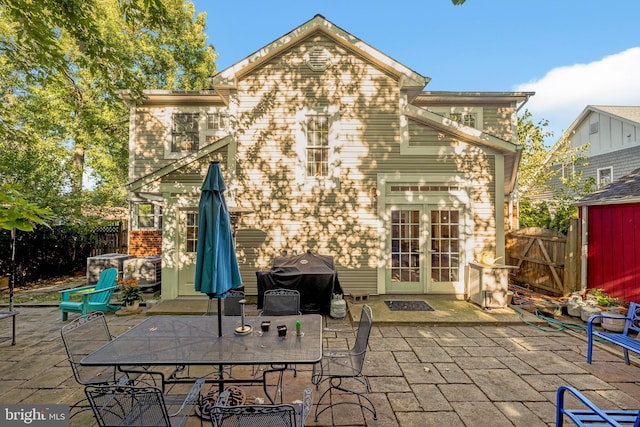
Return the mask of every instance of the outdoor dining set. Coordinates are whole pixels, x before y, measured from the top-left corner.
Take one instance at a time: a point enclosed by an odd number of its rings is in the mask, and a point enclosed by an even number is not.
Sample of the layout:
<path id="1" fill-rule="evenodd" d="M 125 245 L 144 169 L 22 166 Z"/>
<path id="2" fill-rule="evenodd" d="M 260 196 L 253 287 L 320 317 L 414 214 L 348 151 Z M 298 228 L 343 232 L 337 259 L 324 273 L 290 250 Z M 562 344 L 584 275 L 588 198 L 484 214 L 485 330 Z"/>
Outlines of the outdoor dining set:
<path id="1" fill-rule="evenodd" d="M 275 290 L 266 292 L 263 311 L 257 316 L 244 316 L 243 306 L 240 316 L 182 315 L 151 315 L 121 335 L 112 338 L 103 312 L 93 312 L 77 317 L 62 328 L 62 336 L 76 380 L 85 387 L 86 399 L 73 405 L 72 415 L 91 408 L 99 425 L 182 425 L 194 408 L 201 418 L 209 418 L 214 425 L 245 425 L 243 419 L 249 419 L 251 425 L 303 425 L 313 406 L 312 384 L 324 390 L 317 400 L 315 418 L 332 406 L 348 403 L 358 405 L 376 415 L 375 407 L 368 396 L 369 385 L 362 372 L 372 321 L 371 309 L 365 305 L 358 327 L 354 331 L 354 343 L 352 348 L 323 350 L 324 317 L 319 314 L 300 314 L 299 309 L 299 293 L 291 290 Z M 296 366 L 311 365 L 313 372 L 310 387 L 303 392 L 301 403 L 290 404 L 282 402 L 283 374 L 290 369 L 296 376 Z M 243 384 L 259 384 L 263 389 L 267 404 L 239 404 L 231 399 L 230 392 Z M 214 403 L 203 399 L 205 383 L 212 383 L 217 391 Z M 341 382 L 342 378 L 354 378 L 361 382 L 361 389 L 347 390 Z M 176 384 L 188 384 L 190 388 L 186 394 L 177 396 L 166 391 Z M 336 390 L 355 393 L 360 399 L 352 400 L 337 399 L 331 394 Z M 250 367 L 252 375 L 237 376 L 238 367 Z M 275 382 L 275 393 L 268 387 Z"/>

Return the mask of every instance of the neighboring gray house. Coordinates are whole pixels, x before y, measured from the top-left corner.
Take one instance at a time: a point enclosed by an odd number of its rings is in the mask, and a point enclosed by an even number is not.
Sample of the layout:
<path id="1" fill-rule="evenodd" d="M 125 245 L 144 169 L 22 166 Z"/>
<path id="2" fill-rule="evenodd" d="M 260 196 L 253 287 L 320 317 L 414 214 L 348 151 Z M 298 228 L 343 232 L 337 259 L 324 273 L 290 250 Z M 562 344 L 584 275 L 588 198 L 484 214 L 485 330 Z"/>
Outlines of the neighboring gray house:
<path id="1" fill-rule="evenodd" d="M 588 165 L 581 167 L 584 178 L 593 178 L 599 188 L 626 175 L 640 166 L 640 106 L 598 106 L 588 105 L 574 121 L 565 133 L 566 141 L 571 144 L 572 150 L 588 145 L 584 154 L 588 161 Z M 564 165 L 563 173 L 567 172 L 568 165 Z"/>

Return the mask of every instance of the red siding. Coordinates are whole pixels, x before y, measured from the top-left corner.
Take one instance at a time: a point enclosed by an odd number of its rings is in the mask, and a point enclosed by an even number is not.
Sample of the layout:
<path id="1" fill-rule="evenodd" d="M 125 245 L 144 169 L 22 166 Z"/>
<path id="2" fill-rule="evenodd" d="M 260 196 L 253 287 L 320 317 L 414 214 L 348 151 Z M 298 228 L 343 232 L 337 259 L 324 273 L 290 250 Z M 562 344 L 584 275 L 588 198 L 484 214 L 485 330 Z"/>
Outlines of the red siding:
<path id="1" fill-rule="evenodd" d="M 587 270 L 588 288 L 602 288 L 610 295 L 628 301 L 640 302 L 640 227 L 640 204 L 629 204 L 625 205 L 588 206 L 588 257 Z"/>

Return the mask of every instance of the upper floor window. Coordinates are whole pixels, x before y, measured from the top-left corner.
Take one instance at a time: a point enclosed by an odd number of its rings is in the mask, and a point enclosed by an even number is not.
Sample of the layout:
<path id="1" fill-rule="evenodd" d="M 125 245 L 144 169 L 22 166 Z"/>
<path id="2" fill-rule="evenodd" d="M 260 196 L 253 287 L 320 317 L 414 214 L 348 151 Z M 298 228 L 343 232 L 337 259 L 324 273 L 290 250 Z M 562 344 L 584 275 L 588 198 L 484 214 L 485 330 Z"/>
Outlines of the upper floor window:
<path id="1" fill-rule="evenodd" d="M 329 174 L 329 117 L 322 115 L 316 115 L 314 116 L 307 116 L 306 125 L 306 177 L 327 177 Z"/>
<path id="2" fill-rule="evenodd" d="M 199 140 L 199 113 L 176 113 L 173 116 L 171 149 L 172 154 L 186 151 L 193 152 L 198 150 Z"/>
<path id="3" fill-rule="evenodd" d="M 137 225 L 137 229 L 162 229 L 162 206 L 154 203 L 140 203 L 135 206 Z"/>
<path id="4" fill-rule="evenodd" d="M 206 126 L 207 130 L 214 131 L 223 131 L 227 132 L 229 129 L 229 114 L 226 112 L 217 112 L 213 113 L 209 113 L 206 115 L 207 119 Z"/>
<path id="5" fill-rule="evenodd" d="M 465 126 L 481 130 L 483 129 L 483 107 L 451 107 L 429 106 L 427 109 L 437 114 L 450 119 Z"/>
<path id="6" fill-rule="evenodd" d="M 458 122 L 468 127 L 477 128 L 477 113 L 460 112 L 462 113 L 450 113 L 449 118 Z"/>
<path id="7" fill-rule="evenodd" d="M 612 182 L 612 167 L 608 167 L 606 168 L 602 168 L 597 170 L 597 183 L 599 187 L 602 187 Z"/>

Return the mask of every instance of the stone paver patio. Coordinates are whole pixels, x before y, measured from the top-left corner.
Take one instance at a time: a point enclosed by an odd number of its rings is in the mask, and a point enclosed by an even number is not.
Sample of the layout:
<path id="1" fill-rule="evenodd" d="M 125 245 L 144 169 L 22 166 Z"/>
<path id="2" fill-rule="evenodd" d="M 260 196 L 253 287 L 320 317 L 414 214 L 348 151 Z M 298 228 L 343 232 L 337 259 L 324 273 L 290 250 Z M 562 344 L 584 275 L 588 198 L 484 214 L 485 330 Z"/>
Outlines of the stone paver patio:
<path id="1" fill-rule="evenodd" d="M 581 332 L 549 332 L 523 323 L 508 325 L 421 326 L 374 325 L 369 343 L 365 370 L 372 387 L 371 397 L 378 411 L 378 420 L 350 405 L 339 406 L 323 414 L 316 424 L 311 413 L 306 425 L 330 426 L 370 425 L 375 426 L 439 426 L 443 425 L 486 426 L 552 426 L 555 421 L 555 391 L 559 385 L 566 384 L 576 387 L 597 404 L 607 408 L 640 409 L 640 367 L 636 358 L 631 366 L 627 366 L 619 354 L 599 348 L 595 349 L 593 365 L 586 364 L 586 339 Z M 56 307 L 21 307 L 17 322 L 17 343 L 14 347 L 8 342 L 0 343 L 0 404 L 18 403 L 72 403 L 83 397 L 83 390 L 73 378 L 60 337 L 60 329 L 64 324 Z M 299 399 L 301 389 L 311 386 L 311 368 L 299 367 L 297 378 L 289 370 L 285 375 L 284 401 Z M 144 314 L 123 317 L 107 314 L 109 326 L 115 336 L 143 319 Z M 327 348 L 346 346 L 352 336 L 333 332 L 325 335 Z M 71 426 L 87 426 L 93 423 L 92 413 L 84 413 L 72 419 Z M 245 387 L 248 401 L 265 396 L 259 387 Z M 2 322 L 0 336 L 9 333 L 10 322 Z M 187 425 L 200 425 L 198 417 L 192 416 Z M 313 391 L 316 402 L 322 391 Z"/>

